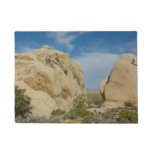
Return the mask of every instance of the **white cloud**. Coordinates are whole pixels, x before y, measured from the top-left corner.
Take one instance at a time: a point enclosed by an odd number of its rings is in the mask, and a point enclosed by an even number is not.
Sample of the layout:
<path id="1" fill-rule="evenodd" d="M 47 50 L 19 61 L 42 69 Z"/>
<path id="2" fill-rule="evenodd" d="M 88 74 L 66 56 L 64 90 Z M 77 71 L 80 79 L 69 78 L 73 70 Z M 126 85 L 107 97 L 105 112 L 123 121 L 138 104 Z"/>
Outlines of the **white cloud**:
<path id="1" fill-rule="evenodd" d="M 137 48 L 135 47 L 136 48 L 132 48 L 129 50 L 133 53 L 137 53 Z"/>
<path id="2" fill-rule="evenodd" d="M 22 46 L 24 47 L 20 47 L 18 50 L 18 52 L 23 53 L 29 53 L 33 52 L 34 48 L 26 47 Z"/>
<path id="3" fill-rule="evenodd" d="M 129 42 L 123 45 L 117 47 L 118 51 L 123 52 L 128 51 L 132 53 L 137 53 L 137 43 L 134 39 L 134 41 Z"/>
<path id="4" fill-rule="evenodd" d="M 74 34 L 72 31 L 72 33 L 70 32 L 51 32 L 49 33 L 50 32 L 46 33 L 47 37 L 55 39 L 57 43 L 63 46 L 68 47 L 66 48 L 70 51 L 74 48 L 74 44 L 73 46 L 72 41 L 79 37 L 79 36 L 83 34 L 83 32 L 79 32 Z"/>
<path id="5" fill-rule="evenodd" d="M 81 65 L 84 73 L 86 85 L 86 88 L 91 88 L 98 89 L 99 87 L 100 81 L 104 79 L 104 77 L 108 76 L 110 73 L 115 63 L 119 56 L 120 55 L 115 54 L 105 53 L 96 52 L 94 53 L 82 53 L 82 55 L 78 57 L 72 59 L 79 62 L 80 62 Z"/>
<path id="6" fill-rule="evenodd" d="M 42 47 L 42 45 L 36 42 L 30 41 L 22 41 L 20 42 L 16 42 L 15 51 L 15 52 L 20 53 L 29 53 L 33 52 L 34 49 L 38 49 Z"/>

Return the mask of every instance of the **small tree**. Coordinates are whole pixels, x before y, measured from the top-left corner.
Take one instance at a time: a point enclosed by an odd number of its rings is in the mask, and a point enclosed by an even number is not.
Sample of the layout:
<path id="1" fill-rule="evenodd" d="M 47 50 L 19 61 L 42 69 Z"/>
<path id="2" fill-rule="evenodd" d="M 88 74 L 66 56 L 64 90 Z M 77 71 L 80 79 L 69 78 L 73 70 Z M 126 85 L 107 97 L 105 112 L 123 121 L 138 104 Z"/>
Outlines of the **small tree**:
<path id="1" fill-rule="evenodd" d="M 31 99 L 27 96 L 23 93 L 25 93 L 25 90 L 23 89 L 19 89 L 19 87 L 17 86 L 15 86 L 15 117 L 20 116 L 24 118 L 26 118 L 31 112 L 30 101 Z"/>

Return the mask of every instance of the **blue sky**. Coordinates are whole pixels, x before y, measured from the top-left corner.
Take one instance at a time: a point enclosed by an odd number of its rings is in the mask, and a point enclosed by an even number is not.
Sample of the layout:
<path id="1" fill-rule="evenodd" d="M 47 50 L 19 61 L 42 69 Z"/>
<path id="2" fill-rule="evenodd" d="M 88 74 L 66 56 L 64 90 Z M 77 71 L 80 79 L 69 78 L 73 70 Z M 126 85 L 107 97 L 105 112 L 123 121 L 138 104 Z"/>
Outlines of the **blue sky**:
<path id="1" fill-rule="evenodd" d="M 124 32 L 15 32 L 15 53 L 26 53 L 31 52 L 35 49 L 41 48 L 44 45 L 49 45 L 53 49 L 59 50 L 66 53 L 69 53 L 71 58 L 76 61 L 80 62 L 84 73 L 86 88 L 95 89 L 99 89 L 100 81 L 110 74 L 115 62 L 118 58 L 120 54 L 128 53 L 132 53 L 137 55 L 137 33 L 134 31 L 128 31 Z"/>

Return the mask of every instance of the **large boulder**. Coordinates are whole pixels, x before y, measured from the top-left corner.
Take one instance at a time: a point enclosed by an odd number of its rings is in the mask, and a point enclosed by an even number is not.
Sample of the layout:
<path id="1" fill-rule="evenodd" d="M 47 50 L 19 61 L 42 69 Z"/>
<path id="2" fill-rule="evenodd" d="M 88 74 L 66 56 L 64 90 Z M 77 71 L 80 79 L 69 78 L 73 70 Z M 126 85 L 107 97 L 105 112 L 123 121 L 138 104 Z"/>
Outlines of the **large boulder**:
<path id="1" fill-rule="evenodd" d="M 19 88 L 26 90 L 25 94 L 31 98 L 31 102 L 30 103 L 32 107 L 32 115 L 37 116 L 45 116 L 50 117 L 51 111 L 59 108 L 63 110 L 68 111 L 72 108 L 73 102 L 77 97 L 81 96 L 81 98 L 88 99 L 86 94 L 84 78 L 82 70 L 80 64 L 71 60 L 68 54 L 56 50 L 52 50 L 50 47 L 45 45 L 43 48 L 33 51 L 33 53 L 21 53 L 15 54 L 15 85 L 19 86 Z"/>
<path id="2" fill-rule="evenodd" d="M 131 54 L 122 54 L 116 62 L 109 77 L 101 82 L 100 85 L 101 94 L 103 95 L 105 101 L 110 102 L 116 102 L 122 104 L 123 104 L 126 102 L 138 103 L 137 102 L 137 58 L 135 55 Z"/>

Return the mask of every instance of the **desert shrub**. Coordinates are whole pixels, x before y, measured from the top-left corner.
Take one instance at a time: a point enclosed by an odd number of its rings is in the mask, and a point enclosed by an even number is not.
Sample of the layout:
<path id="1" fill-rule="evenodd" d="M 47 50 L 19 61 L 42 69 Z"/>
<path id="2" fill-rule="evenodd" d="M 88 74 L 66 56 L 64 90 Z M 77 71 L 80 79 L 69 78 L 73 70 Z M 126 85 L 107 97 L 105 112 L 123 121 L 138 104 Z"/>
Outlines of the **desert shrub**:
<path id="1" fill-rule="evenodd" d="M 88 107 L 91 108 L 100 108 L 103 102 L 103 100 L 100 94 L 96 93 L 97 94 L 92 94 L 90 93 L 86 96 L 88 96 Z"/>
<path id="2" fill-rule="evenodd" d="M 126 102 L 125 105 L 127 107 L 134 107 L 134 104 L 130 102 Z"/>
<path id="3" fill-rule="evenodd" d="M 118 121 L 122 123 L 137 123 L 138 121 L 138 119 L 137 112 L 133 111 L 130 111 L 125 109 L 121 111 L 119 115 Z"/>
<path id="4" fill-rule="evenodd" d="M 24 123 L 28 122 L 27 119 L 22 117 L 22 116 L 19 115 L 15 117 L 15 122 L 18 123 Z"/>
<path id="5" fill-rule="evenodd" d="M 137 123 L 138 121 L 137 113 L 134 107 L 120 107 L 116 108 L 113 108 L 108 111 L 108 112 L 103 113 L 99 114 L 102 116 L 102 120 L 101 118 L 100 123 Z"/>
<path id="6" fill-rule="evenodd" d="M 30 101 L 31 99 L 27 96 L 23 93 L 25 93 L 25 90 L 23 89 L 19 89 L 19 87 L 17 86 L 15 86 L 15 117 L 22 116 L 20 117 L 26 118 L 31 112 Z"/>
<path id="7" fill-rule="evenodd" d="M 100 114 L 102 115 L 104 119 L 113 119 L 113 118 L 116 114 L 119 109 L 120 108 L 113 108 L 111 109 L 107 112 Z"/>
<path id="8" fill-rule="evenodd" d="M 63 119 L 74 119 L 78 117 L 75 112 L 76 111 L 69 111 L 71 112 L 65 113 L 63 115 Z"/>
<path id="9" fill-rule="evenodd" d="M 51 116 L 60 116 L 64 114 L 66 112 L 60 109 L 56 109 L 58 110 L 53 110 L 51 114 Z"/>
<path id="10" fill-rule="evenodd" d="M 100 108 L 102 103 L 102 101 L 98 99 L 96 99 L 95 101 L 94 99 L 94 104 L 97 105 L 97 108 Z"/>
<path id="11" fill-rule="evenodd" d="M 39 122 L 44 123 L 42 122 L 47 122 L 48 118 L 45 116 L 35 117 L 37 116 L 30 116 L 26 118 L 28 122 L 33 122 L 34 124 L 34 122 L 38 123 Z"/>
<path id="12" fill-rule="evenodd" d="M 77 116 L 83 117 L 87 116 L 94 115 L 94 113 L 85 109 L 76 109 L 75 112 Z"/>
<path id="13" fill-rule="evenodd" d="M 54 116 L 49 118 L 51 119 L 47 122 L 52 123 L 60 123 L 61 117 L 62 116 Z"/>
<path id="14" fill-rule="evenodd" d="M 83 122 L 86 123 L 99 123 L 101 121 L 94 115 L 87 115 L 83 118 Z"/>
<path id="15" fill-rule="evenodd" d="M 73 109 L 85 109 L 87 107 L 85 99 L 81 96 L 78 96 L 75 100 L 74 98 L 73 105 Z"/>
<path id="16" fill-rule="evenodd" d="M 29 116 L 25 118 L 21 117 L 22 116 L 17 116 L 16 118 L 15 116 L 15 121 L 19 123 L 46 123 L 48 120 L 49 119 L 45 116 L 38 117 L 34 116 Z"/>
<path id="17" fill-rule="evenodd" d="M 101 121 L 100 119 L 98 123 L 118 123 L 116 120 L 112 119 L 101 119 Z"/>
<path id="18" fill-rule="evenodd" d="M 93 113 L 97 113 L 97 110 L 96 109 L 92 110 L 95 112 Z"/>

